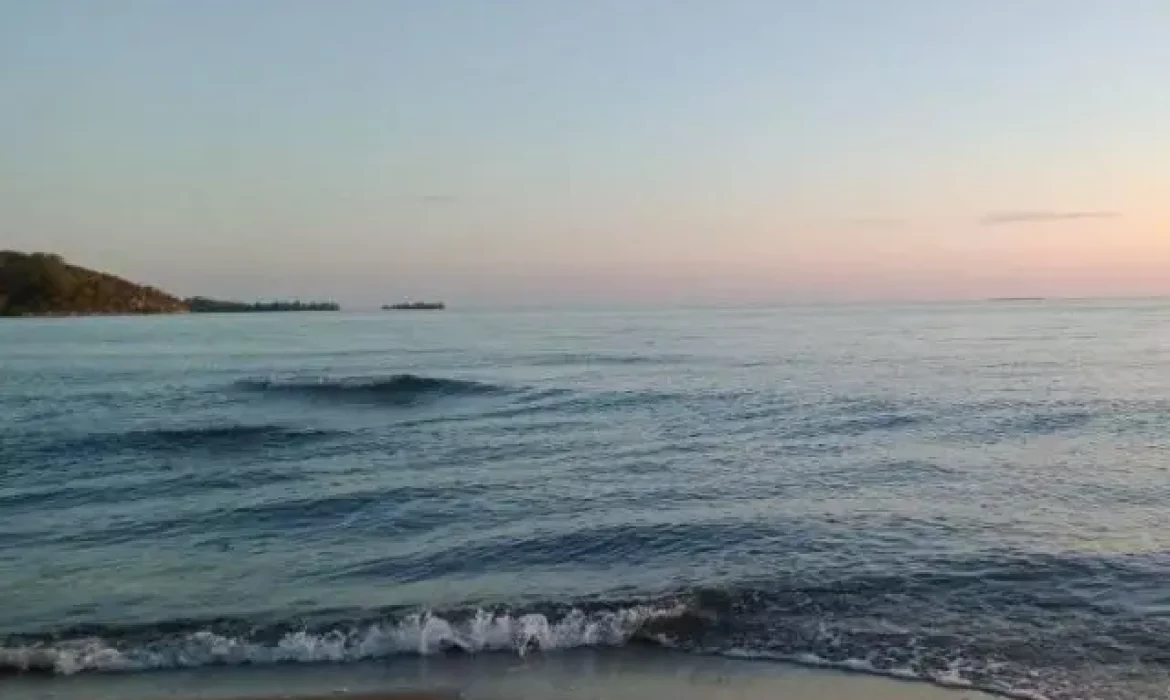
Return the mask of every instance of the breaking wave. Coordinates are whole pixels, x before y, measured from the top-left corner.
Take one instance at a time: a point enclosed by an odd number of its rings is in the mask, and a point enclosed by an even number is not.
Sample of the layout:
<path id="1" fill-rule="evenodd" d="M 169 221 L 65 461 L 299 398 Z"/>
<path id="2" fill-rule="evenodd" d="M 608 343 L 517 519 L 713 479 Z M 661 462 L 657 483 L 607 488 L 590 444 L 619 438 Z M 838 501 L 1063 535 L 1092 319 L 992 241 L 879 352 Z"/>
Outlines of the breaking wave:
<path id="1" fill-rule="evenodd" d="M 621 647 L 643 643 L 689 653 L 774 660 L 986 691 L 1009 697 L 1054 700 L 1130 698 L 1114 685 L 1118 663 L 1133 663 L 1105 644 L 1073 650 L 1045 643 L 1049 626 L 1034 618 L 1038 635 L 1028 640 L 997 636 L 996 625 L 946 633 L 937 628 L 942 610 L 929 611 L 889 580 L 786 589 L 700 589 L 639 600 L 536 604 L 526 608 L 465 608 L 439 612 L 390 609 L 365 615 L 331 612 L 274 623 L 243 619 L 181 620 L 133 626 L 89 625 L 44 633 L 0 638 L 0 674 L 69 675 L 86 672 L 131 672 L 204 667 L 301 663 L 350 663 L 399 657 L 459 653 L 507 653 L 523 655 L 581 648 Z M 875 597 L 911 610 L 918 623 L 912 626 L 874 608 Z M 1108 639 L 1120 632 L 1107 626 L 1089 631 Z M 847 612 L 858 605 L 872 611 L 860 618 Z M 938 581 L 919 581 L 916 585 L 932 586 Z M 1164 630 L 1148 630 L 1160 637 Z"/>
<path id="2" fill-rule="evenodd" d="M 255 627 L 241 621 L 220 621 L 205 625 L 170 623 L 147 629 L 90 628 L 41 639 L 10 639 L 0 650 L 0 673 L 37 673 L 68 675 L 90 671 L 137 671 L 225 665 L 259 665 L 285 663 L 351 662 L 405 655 L 426 655 L 449 652 L 511 652 L 520 654 L 580 647 L 619 646 L 627 642 L 652 619 L 678 614 L 676 609 L 645 606 L 587 611 L 574 608 L 562 614 L 496 612 L 481 610 L 444 616 L 427 612 L 367 622 L 294 627 L 290 625 Z"/>
<path id="3" fill-rule="evenodd" d="M 154 629 L 78 629 L 79 634 L 10 641 L 0 648 L 0 675 L 24 674 L 67 675 L 89 672 L 131 672 L 223 666 L 364 662 L 397 657 L 460 653 L 512 653 L 520 656 L 581 648 L 621 647 L 636 643 L 737 658 L 766 659 L 932 683 L 942 686 L 982 690 L 1013 698 L 1044 700 L 1077 696 L 1049 695 L 1025 686 L 1016 687 L 982 674 L 978 663 L 968 663 L 959 655 L 940 655 L 937 650 L 907 648 L 895 650 L 842 648 L 829 629 L 823 629 L 821 640 L 810 640 L 808 649 L 775 650 L 766 647 L 702 646 L 714 632 L 729 632 L 715 613 L 676 603 L 600 609 L 570 608 L 559 613 L 474 610 L 443 615 L 426 612 L 381 620 L 345 624 L 256 627 L 240 621 L 220 621 L 201 626 L 181 622 L 164 624 Z"/>

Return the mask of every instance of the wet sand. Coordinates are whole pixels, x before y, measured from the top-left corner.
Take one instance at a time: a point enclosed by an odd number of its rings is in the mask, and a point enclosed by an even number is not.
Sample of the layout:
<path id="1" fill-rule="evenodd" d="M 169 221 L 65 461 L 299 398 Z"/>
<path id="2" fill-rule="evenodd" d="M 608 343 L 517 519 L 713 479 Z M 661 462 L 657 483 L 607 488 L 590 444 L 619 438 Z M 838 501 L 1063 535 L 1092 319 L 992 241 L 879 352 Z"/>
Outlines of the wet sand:
<path id="1" fill-rule="evenodd" d="M 0 695 L 7 700 L 455 700 L 836 700 L 990 700 L 993 696 L 973 690 L 943 688 L 932 684 L 767 662 L 628 650 L 576 652 L 524 658 L 501 655 L 425 659 L 342 665 L 297 665 L 257 668 L 246 667 L 126 674 L 88 675 L 49 679 L 11 679 L 0 682 Z"/>

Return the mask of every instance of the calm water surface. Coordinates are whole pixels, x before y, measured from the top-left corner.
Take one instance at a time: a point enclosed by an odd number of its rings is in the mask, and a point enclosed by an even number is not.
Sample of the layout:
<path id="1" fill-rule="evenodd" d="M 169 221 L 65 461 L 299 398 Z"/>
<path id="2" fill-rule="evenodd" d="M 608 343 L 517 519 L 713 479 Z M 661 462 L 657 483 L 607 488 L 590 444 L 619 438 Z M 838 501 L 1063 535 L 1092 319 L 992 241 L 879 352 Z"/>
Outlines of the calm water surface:
<path id="1" fill-rule="evenodd" d="M 322 314 L 4 321 L 0 336 L 0 669 L 65 674 L 250 663 L 353 662 L 454 649 L 530 653 L 644 641 L 698 654 L 744 655 L 832 665 L 1051 698 L 1166 698 L 1170 691 L 1170 304 L 1154 302 L 1052 302 L 702 311 Z"/>

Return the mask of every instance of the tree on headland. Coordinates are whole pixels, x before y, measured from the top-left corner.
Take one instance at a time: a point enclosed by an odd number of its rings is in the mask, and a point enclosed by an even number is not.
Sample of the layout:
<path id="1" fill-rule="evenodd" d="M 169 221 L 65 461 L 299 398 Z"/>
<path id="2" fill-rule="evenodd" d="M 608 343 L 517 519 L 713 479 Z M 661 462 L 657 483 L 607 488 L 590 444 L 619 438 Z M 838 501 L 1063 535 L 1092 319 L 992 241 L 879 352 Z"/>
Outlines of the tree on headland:
<path id="1" fill-rule="evenodd" d="M 60 255 L 45 253 L 23 253 L 12 251 L 0 251 L 0 316 L 156 313 L 186 312 L 186 306 L 179 300 L 153 288 L 134 284 L 124 279 L 69 264 Z"/>
<path id="2" fill-rule="evenodd" d="M 0 251 L 0 316 L 54 316 L 207 312 L 337 311 L 341 307 L 333 302 L 303 302 L 299 300 L 250 303 L 217 300 L 205 297 L 196 297 L 184 301 L 151 287 L 135 284 L 121 278 L 70 264 L 57 254 Z"/>

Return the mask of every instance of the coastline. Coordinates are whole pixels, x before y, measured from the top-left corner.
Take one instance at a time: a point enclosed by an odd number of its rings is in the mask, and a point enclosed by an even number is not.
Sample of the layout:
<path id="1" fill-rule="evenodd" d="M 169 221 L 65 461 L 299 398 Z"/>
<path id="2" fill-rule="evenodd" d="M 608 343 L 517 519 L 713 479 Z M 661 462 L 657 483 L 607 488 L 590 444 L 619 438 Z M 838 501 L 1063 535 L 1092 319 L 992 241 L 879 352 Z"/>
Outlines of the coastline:
<path id="1" fill-rule="evenodd" d="M 977 690 L 941 687 L 935 684 L 775 662 L 695 655 L 663 650 L 624 648 L 523 656 L 494 654 L 331 665 L 202 668 L 194 670 L 123 674 L 82 674 L 68 677 L 8 679 L 0 682 L 5 700 L 451 700 L 721 700 L 991 700 L 997 696 Z"/>

